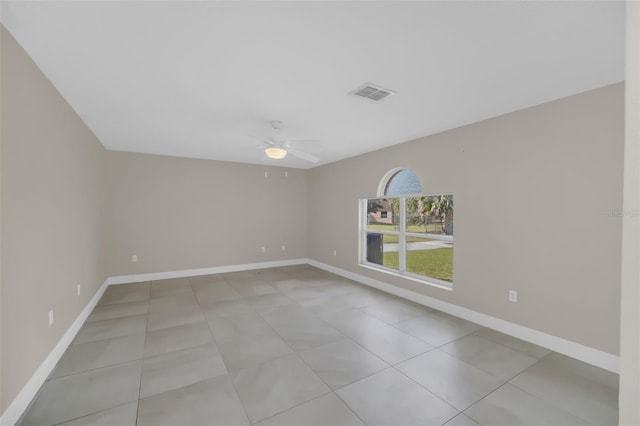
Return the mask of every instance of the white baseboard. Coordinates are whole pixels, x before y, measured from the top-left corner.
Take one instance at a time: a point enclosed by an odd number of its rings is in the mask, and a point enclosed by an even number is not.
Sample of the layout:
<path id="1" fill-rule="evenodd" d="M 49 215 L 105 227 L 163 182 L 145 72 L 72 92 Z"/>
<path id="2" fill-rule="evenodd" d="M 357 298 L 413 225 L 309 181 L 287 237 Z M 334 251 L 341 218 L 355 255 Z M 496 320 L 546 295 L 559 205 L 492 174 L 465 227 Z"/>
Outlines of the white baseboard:
<path id="1" fill-rule="evenodd" d="M 14 426 L 26 410 L 33 399 L 73 340 L 80 329 L 104 293 L 108 285 L 106 279 L 105 281 L 78 316 L 26 384 L 5 411 L 0 418 L 0 425 L 5 426 Z"/>
<path id="2" fill-rule="evenodd" d="M 619 373 L 619 357 L 615 355 L 517 324 L 494 317 L 456 305 L 423 295 L 362 275 L 310 259 L 306 263 L 321 269 L 403 298 L 453 315 L 517 338 L 521 339 L 615 373 Z"/>
<path id="3" fill-rule="evenodd" d="M 220 266 L 185 270 L 171 271 L 155 273 L 148 273 L 129 275 L 117 276 L 106 278 L 107 285 L 140 282 L 166 279 L 190 277 L 204 275 L 244 271 L 277 267 L 299 265 L 309 263 L 309 259 L 301 258 L 299 259 L 293 259 L 255 263 Z"/>

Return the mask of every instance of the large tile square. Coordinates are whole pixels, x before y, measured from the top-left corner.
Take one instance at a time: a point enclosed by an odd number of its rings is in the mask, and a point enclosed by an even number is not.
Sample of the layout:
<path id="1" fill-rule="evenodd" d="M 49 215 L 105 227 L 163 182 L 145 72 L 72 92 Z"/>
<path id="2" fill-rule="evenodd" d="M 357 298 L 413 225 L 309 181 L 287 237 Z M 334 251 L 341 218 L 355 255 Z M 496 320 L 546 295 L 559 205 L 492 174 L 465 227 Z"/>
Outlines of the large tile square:
<path id="1" fill-rule="evenodd" d="M 291 291 L 301 287 L 309 285 L 304 281 L 300 279 L 295 278 L 286 279 L 278 280 L 274 283 L 275 288 L 282 293 L 286 294 Z"/>
<path id="2" fill-rule="evenodd" d="M 326 316 L 355 308 L 354 304 L 344 297 L 340 296 L 335 296 L 331 297 L 321 297 L 305 300 L 298 301 L 299 304 L 305 308 L 321 316 Z"/>
<path id="3" fill-rule="evenodd" d="M 591 424 L 563 410 L 509 384 L 500 388 L 466 410 L 465 414 L 482 425 L 501 426 L 587 426 Z M 596 423 L 597 426 L 604 426 L 604 424 Z"/>
<path id="4" fill-rule="evenodd" d="M 389 296 L 372 290 L 354 286 L 354 289 L 349 293 L 344 295 L 338 296 L 354 308 L 361 308 L 385 302 L 390 300 Z"/>
<path id="5" fill-rule="evenodd" d="M 363 331 L 351 336 L 356 342 L 380 358 L 392 365 L 406 360 L 433 349 L 431 346 L 391 326 L 386 327 Z"/>
<path id="6" fill-rule="evenodd" d="M 360 346 L 349 339 L 345 339 L 324 345 L 314 349 L 302 352 L 299 355 L 323 381 L 333 389 L 336 389 L 356 381 L 388 367 L 389 365 Z"/>
<path id="7" fill-rule="evenodd" d="M 476 335 L 503 345 L 537 359 L 540 359 L 550 353 L 551 351 L 545 348 L 508 335 L 486 328 L 482 328 L 472 333 Z"/>
<path id="8" fill-rule="evenodd" d="M 137 426 L 248 426 L 249 422 L 231 381 L 228 375 L 222 375 L 171 391 L 140 400 Z"/>
<path id="9" fill-rule="evenodd" d="M 296 351 L 301 351 L 317 347 L 327 343 L 342 339 L 344 335 L 328 324 L 318 318 L 314 318 L 306 321 L 292 321 L 286 324 L 271 324 L 276 331 L 287 343 L 290 347 Z"/>
<path id="10" fill-rule="evenodd" d="M 429 316 L 440 321 L 457 327 L 469 332 L 474 332 L 484 328 L 478 324 L 449 314 L 444 312 L 433 309 L 429 309 L 428 316 Z"/>
<path id="11" fill-rule="evenodd" d="M 138 401 L 105 410 L 67 422 L 59 424 L 59 426 L 136 426 L 136 422 L 138 407 Z"/>
<path id="12" fill-rule="evenodd" d="M 273 331 L 265 331 L 258 334 L 247 334 L 217 342 L 221 354 L 229 371 L 235 371 L 268 361 L 281 356 L 290 354 L 294 351 Z"/>
<path id="13" fill-rule="evenodd" d="M 237 299 L 241 298 L 241 295 L 225 282 L 218 281 L 210 284 L 191 284 L 199 303 L 204 304 L 209 304 L 213 302 L 224 300 Z"/>
<path id="14" fill-rule="evenodd" d="M 251 422 L 256 422 L 329 392 L 331 391 L 313 371 L 300 360 L 297 355 L 289 355 L 233 373 L 232 376 L 235 387 Z"/>
<path id="15" fill-rule="evenodd" d="M 374 317 L 366 314 L 358 309 L 351 309 L 323 315 L 321 315 L 321 318 L 334 327 L 343 333 L 350 336 L 356 334 L 388 326 L 387 324 Z"/>
<path id="16" fill-rule="evenodd" d="M 284 295 L 279 293 L 275 293 L 271 294 L 268 294 L 253 296 L 245 298 L 246 301 L 251 304 L 254 309 L 260 312 L 271 309 L 275 307 L 279 307 L 289 305 L 294 303 L 291 299 Z"/>
<path id="17" fill-rule="evenodd" d="M 242 271 L 229 272 L 224 274 L 223 275 L 226 281 L 229 282 L 240 280 L 257 280 L 259 276 L 258 270 L 246 270 Z"/>
<path id="18" fill-rule="evenodd" d="M 107 305 L 102 305 L 96 306 L 88 318 L 87 322 L 99 321 L 104 320 L 147 314 L 149 307 L 149 302 L 145 299 L 144 301 L 132 302 Z"/>
<path id="19" fill-rule="evenodd" d="M 538 360 L 502 345 L 483 338 L 476 335 L 470 334 L 440 347 L 439 349 L 502 380 L 507 380 L 513 377 L 535 363 Z"/>
<path id="20" fill-rule="evenodd" d="M 394 327 L 407 333 L 435 347 L 445 344 L 471 333 L 473 329 L 464 328 L 430 315 L 412 319 L 394 324 Z"/>
<path id="21" fill-rule="evenodd" d="M 223 360 L 214 344 L 209 344 L 199 347 L 168 353 L 145 359 L 143 365 L 140 396 L 142 398 L 172 390 L 227 373 Z"/>
<path id="22" fill-rule="evenodd" d="M 269 283 L 266 282 L 259 279 L 239 279 L 235 280 L 229 280 L 229 285 L 241 295 L 241 296 L 246 297 L 257 296 L 277 293 L 276 288 Z"/>
<path id="23" fill-rule="evenodd" d="M 127 317 L 104 320 L 85 323 L 74 340 L 76 344 L 89 342 L 136 334 L 145 334 L 147 325 L 147 315 L 136 315 Z"/>
<path id="24" fill-rule="evenodd" d="M 143 283 L 121 284 L 108 286 L 98 304 L 99 306 L 112 304 L 133 302 L 149 300 L 150 296 L 150 282 L 141 282 Z"/>
<path id="25" fill-rule="evenodd" d="M 307 302 L 316 299 L 324 299 L 330 295 L 326 288 L 326 286 L 319 282 L 314 282 L 313 284 L 294 287 L 288 289 L 281 292 L 289 298 L 298 302 Z"/>
<path id="26" fill-rule="evenodd" d="M 222 275 L 223 274 L 210 274 L 208 275 L 204 275 L 189 277 L 189 281 L 193 289 L 196 290 L 196 289 L 201 290 L 207 287 L 207 286 L 214 285 L 218 283 L 227 283 Z"/>
<path id="27" fill-rule="evenodd" d="M 266 419 L 257 423 L 256 426 L 365 426 L 363 422 L 334 394 L 330 393 L 290 409 L 282 413 Z"/>
<path id="28" fill-rule="evenodd" d="M 215 318 L 209 321 L 209 326 L 213 335 L 217 341 L 225 340 L 246 335 L 252 335 L 266 333 L 273 331 L 269 325 L 257 314 L 253 313 L 239 314 Z"/>
<path id="29" fill-rule="evenodd" d="M 148 332 L 146 336 L 146 341 L 144 351 L 144 356 L 147 357 L 169 352 L 190 348 L 213 342 L 213 338 L 207 323 L 205 322 L 199 322 L 166 328 Z"/>
<path id="30" fill-rule="evenodd" d="M 31 406 L 20 423 L 20 426 L 45 425 L 51 425 L 74 419 L 138 400 L 142 361 L 133 361 L 135 362 L 126 363 L 50 380 L 45 383 Z"/>
<path id="31" fill-rule="evenodd" d="M 150 299 L 149 304 L 149 314 L 162 314 L 177 311 L 195 308 L 199 306 L 195 295 L 192 291 L 188 291 Z"/>
<path id="32" fill-rule="evenodd" d="M 51 376 L 53 378 L 59 377 L 135 360 L 142 358 L 145 341 L 145 337 L 144 333 L 140 333 L 132 335 L 71 345 L 61 359 Z"/>
<path id="33" fill-rule="evenodd" d="M 205 318 L 199 305 L 195 304 L 181 309 L 171 310 L 164 310 L 156 312 L 150 312 L 148 316 L 148 323 L 147 327 L 149 331 L 157 330 L 176 326 L 206 321 Z"/>
<path id="34" fill-rule="evenodd" d="M 362 311 L 388 324 L 393 324 L 413 318 L 426 315 L 429 309 L 412 303 L 398 300 L 388 300 L 390 301 L 385 301 L 361 308 Z"/>
<path id="35" fill-rule="evenodd" d="M 218 301 L 200 305 L 207 320 L 214 320 L 214 319 L 232 315 L 245 314 L 255 314 L 255 311 L 252 306 L 243 299 L 231 299 Z"/>
<path id="36" fill-rule="evenodd" d="M 298 323 L 303 322 L 311 322 L 321 320 L 318 316 L 297 304 L 292 303 L 282 306 L 274 306 L 260 310 L 260 314 L 273 328 L 285 327 L 289 327 L 292 322 Z"/>
<path id="37" fill-rule="evenodd" d="M 294 350 L 299 351 L 313 348 L 323 344 L 341 339 L 344 335 L 315 315 L 297 305 L 286 305 L 272 308 L 263 312 L 262 316 L 273 328 Z"/>
<path id="38" fill-rule="evenodd" d="M 552 353 L 510 381 L 514 385 L 533 395 L 598 426 L 613 425 L 618 424 L 618 402 L 617 375 L 556 353 Z"/>
<path id="39" fill-rule="evenodd" d="M 163 297 L 185 293 L 194 293 L 190 285 L 189 278 L 177 278 L 173 279 L 168 279 L 151 282 L 150 297 L 153 298 Z"/>
<path id="40" fill-rule="evenodd" d="M 504 382 L 437 349 L 407 361 L 396 366 L 396 368 L 409 377 L 419 383 L 427 389 L 458 409 L 463 410 L 479 400 L 500 386 Z"/>
<path id="41" fill-rule="evenodd" d="M 290 273 L 289 273 L 281 268 L 266 268 L 268 269 L 258 270 L 256 275 L 262 280 L 266 282 L 273 283 L 280 281 L 286 280 L 290 277 Z"/>
<path id="42" fill-rule="evenodd" d="M 413 381 L 392 368 L 390 368 L 335 391 L 341 399 L 368 425 L 387 425 L 391 426 L 400 425 L 406 426 L 419 425 L 441 425 L 451 418 L 458 414 L 458 411 Z"/>

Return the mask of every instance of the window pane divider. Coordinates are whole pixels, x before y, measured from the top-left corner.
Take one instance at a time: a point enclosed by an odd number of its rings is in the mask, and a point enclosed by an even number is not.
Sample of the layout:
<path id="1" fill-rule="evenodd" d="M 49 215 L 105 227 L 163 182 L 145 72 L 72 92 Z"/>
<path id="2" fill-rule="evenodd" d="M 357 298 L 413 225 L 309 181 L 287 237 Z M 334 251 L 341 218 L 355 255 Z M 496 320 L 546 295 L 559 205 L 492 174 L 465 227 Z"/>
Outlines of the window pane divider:
<path id="1" fill-rule="evenodd" d="M 402 273 L 406 272 L 406 211 L 406 197 L 400 197 L 399 199 L 400 219 L 399 224 L 400 228 L 398 245 L 399 261 L 399 271 Z"/>

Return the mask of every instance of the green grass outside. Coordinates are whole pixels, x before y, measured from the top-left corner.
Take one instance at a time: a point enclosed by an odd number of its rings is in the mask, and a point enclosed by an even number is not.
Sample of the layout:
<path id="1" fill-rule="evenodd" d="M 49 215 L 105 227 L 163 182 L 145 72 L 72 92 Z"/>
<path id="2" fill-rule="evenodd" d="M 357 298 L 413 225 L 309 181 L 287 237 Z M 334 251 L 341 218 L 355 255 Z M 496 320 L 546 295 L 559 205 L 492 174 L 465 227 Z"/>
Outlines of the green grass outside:
<path id="1" fill-rule="evenodd" d="M 439 249 L 419 250 L 415 250 L 407 251 L 407 271 L 420 275 L 434 278 L 446 281 L 452 282 L 453 270 L 453 248 L 437 248 Z M 398 252 L 385 252 L 383 255 L 383 265 L 394 269 L 398 269 L 399 263 Z"/>

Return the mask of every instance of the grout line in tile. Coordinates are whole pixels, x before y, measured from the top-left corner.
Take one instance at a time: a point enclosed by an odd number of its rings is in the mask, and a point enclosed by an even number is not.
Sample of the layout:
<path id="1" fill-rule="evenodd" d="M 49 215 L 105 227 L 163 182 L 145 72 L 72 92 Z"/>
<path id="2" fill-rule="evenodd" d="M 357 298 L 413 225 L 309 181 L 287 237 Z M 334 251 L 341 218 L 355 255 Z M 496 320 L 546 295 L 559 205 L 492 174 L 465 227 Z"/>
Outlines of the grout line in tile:
<path id="1" fill-rule="evenodd" d="M 144 354 L 146 349 L 147 339 L 148 325 L 148 321 L 150 305 L 151 298 L 149 296 L 147 313 L 145 327 L 145 334 L 142 354 L 143 356 L 143 360 L 141 364 L 140 376 L 138 392 L 138 396 L 136 414 L 136 418 L 135 422 L 136 426 L 137 426 L 139 418 L 139 410 L 141 390 L 143 373 L 144 369 Z M 149 291 L 150 293 L 150 288 Z"/>
<path id="2" fill-rule="evenodd" d="M 61 422 L 53 424 L 52 426 L 56 426 L 61 425 L 68 422 L 80 419 L 87 417 L 110 410 L 114 409 L 137 402 L 135 401 L 130 401 L 119 405 L 99 410 L 92 413 L 87 414 L 70 419 L 65 420 Z"/>
<path id="3" fill-rule="evenodd" d="M 403 372 L 396 368 L 397 363 L 396 365 L 389 367 L 394 369 L 394 370 L 410 380 L 428 392 L 433 395 L 458 412 L 458 414 L 463 411 L 458 409 L 438 395 L 421 384 L 414 379 Z"/>
<path id="4" fill-rule="evenodd" d="M 501 386 L 508 384 L 515 387 L 521 391 L 538 400 L 546 404 L 548 404 L 565 413 L 573 417 L 577 418 L 590 424 L 590 425 L 597 426 L 596 424 L 580 415 L 573 413 L 567 410 L 560 405 L 559 405 L 554 402 L 545 400 L 516 384 L 509 381 Z M 518 375 L 523 373 L 524 371 L 518 374 Z"/>

